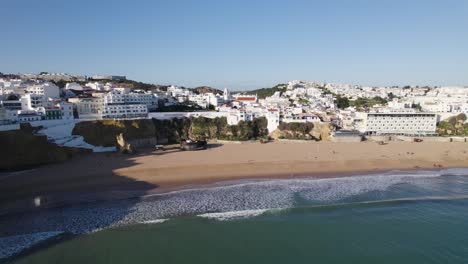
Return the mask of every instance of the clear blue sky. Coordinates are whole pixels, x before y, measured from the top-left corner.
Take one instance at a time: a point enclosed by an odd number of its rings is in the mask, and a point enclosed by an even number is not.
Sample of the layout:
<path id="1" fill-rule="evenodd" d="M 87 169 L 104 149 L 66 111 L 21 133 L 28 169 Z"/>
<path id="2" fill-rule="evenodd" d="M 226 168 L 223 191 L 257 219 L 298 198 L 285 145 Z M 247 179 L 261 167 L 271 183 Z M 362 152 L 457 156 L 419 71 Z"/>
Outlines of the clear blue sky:
<path id="1" fill-rule="evenodd" d="M 277 83 L 297 79 L 377 85 L 411 84 L 450 85 L 468 85 L 468 0 L 348 0 L 323 1 L 303 0 L 189 0 L 145 1 L 93 0 L 3 0 L 0 4 L 2 32 L 0 40 L 0 72 L 63 72 L 81 74 L 107 74 L 124 75 L 132 79 L 161 84 L 176 84 L 190 86 L 209 85 L 221 88 L 242 89 L 268 87 Z"/>

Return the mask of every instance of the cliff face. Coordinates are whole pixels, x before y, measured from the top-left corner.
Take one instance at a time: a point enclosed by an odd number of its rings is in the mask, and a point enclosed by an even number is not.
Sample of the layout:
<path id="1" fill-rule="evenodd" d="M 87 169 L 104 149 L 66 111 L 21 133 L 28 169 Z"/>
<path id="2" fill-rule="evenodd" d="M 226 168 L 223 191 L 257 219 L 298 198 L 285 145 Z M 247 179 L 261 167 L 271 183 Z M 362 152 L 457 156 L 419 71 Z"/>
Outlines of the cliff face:
<path id="1" fill-rule="evenodd" d="M 241 122 L 237 125 L 231 126 L 227 124 L 226 118 L 216 118 L 212 119 L 201 117 L 196 118 L 188 118 L 165 120 L 150 119 L 132 120 L 101 120 L 80 122 L 75 125 L 72 134 L 83 136 L 85 141 L 90 144 L 97 146 L 115 146 L 117 143 L 117 137 L 121 134 L 129 141 L 138 139 L 153 138 L 162 143 L 179 143 L 181 139 L 185 139 L 189 138 L 202 140 L 207 139 L 238 140 L 248 140 L 264 138 L 268 136 L 267 121 L 265 118 L 258 118 L 253 121 Z M 331 127 L 330 123 L 281 123 L 278 130 L 269 135 L 276 139 L 280 138 L 293 139 L 318 140 L 326 140 L 330 137 Z"/>
<path id="2" fill-rule="evenodd" d="M 461 113 L 461 114 L 440 122 L 439 123 L 437 127 L 437 133 L 439 133 L 439 135 L 446 136 L 464 136 L 468 135 L 468 123 L 466 123 L 467 117 L 465 114 Z"/>
<path id="3" fill-rule="evenodd" d="M 165 120 L 150 119 L 134 120 L 121 120 L 117 121 L 111 120 L 104 120 L 80 122 L 75 125 L 72 135 L 81 135 L 87 143 L 97 146 L 115 146 L 117 142 L 116 137 L 122 133 L 126 140 L 130 140 L 155 137 L 158 142 L 171 143 L 179 143 L 181 139 L 185 139 L 189 138 L 196 139 L 214 139 L 237 140 L 247 140 L 265 137 L 267 136 L 267 122 L 265 118 L 259 118 L 253 121 L 241 122 L 237 125 L 233 126 L 228 125 L 226 118 L 216 118 L 212 119 L 201 117 L 197 118 L 188 118 Z"/>
<path id="4" fill-rule="evenodd" d="M 143 119 L 141 120 L 101 120 L 80 122 L 76 124 L 72 131 L 72 135 L 79 135 L 83 136 L 85 141 L 91 145 L 108 147 L 116 145 L 116 136 L 123 133 L 128 140 L 132 139 L 150 137 L 155 135 L 155 128 L 154 123 L 150 120 Z"/>
<path id="5" fill-rule="evenodd" d="M 281 123 L 279 127 L 269 135 L 274 139 L 286 139 L 309 140 L 314 140 L 318 141 L 323 140 L 329 140 L 332 129 L 332 126 L 327 122 L 321 123 L 318 122 L 314 123 Z"/>
<path id="6" fill-rule="evenodd" d="M 53 143 L 49 143 L 46 136 L 38 135 L 33 135 L 33 130 L 29 124 L 23 124 L 21 130 L 9 131 L 4 131 L 0 132 L 0 144 L 4 150 L 0 152 L 0 170 L 14 170 L 30 168 L 35 166 L 57 162 L 64 161 L 77 155 L 91 152 L 91 150 L 78 148 L 60 147 Z"/>

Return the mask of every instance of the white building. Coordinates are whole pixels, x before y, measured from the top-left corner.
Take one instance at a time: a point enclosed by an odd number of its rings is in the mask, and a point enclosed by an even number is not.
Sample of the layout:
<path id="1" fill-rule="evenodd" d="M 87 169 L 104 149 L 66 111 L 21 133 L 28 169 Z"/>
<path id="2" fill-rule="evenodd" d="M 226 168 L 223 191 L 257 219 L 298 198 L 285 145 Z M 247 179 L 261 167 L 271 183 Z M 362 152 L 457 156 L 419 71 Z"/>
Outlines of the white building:
<path id="1" fill-rule="evenodd" d="M 115 91 L 113 91 L 108 93 L 103 96 L 103 104 L 141 104 L 146 105 L 150 109 L 156 109 L 158 105 L 158 99 L 155 94 L 147 93 L 126 93 Z"/>
<path id="2" fill-rule="evenodd" d="M 148 115 L 148 109 L 146 105 L 140 104 L 132 104 L 128 105 L 104 105 L 102 112 L 102 118 L 126 118 L 147 117 Z"/>
<path id="3" fill-rule="evenodd" d="M 223 94 L 223 98 L 224 102 L 228 102 L 229 101 L 232 99 L 231 96 L 231 95 L 228 89 L 226 88 L 225 87 Z"/>
<path id="4" fill-rule="evenodd" d="M 57 105 L 60 109 L 62 113 L 62 119 L 66 120 L 70 120 L 74 119 L 73 110 L 73 104 L 65 102 L 62 102 Z"/>
<path id="5" fill-rule="evenodd" d="M 188 101 L 194 103 L 204 109 L 208 108 L 208 102 L 206 100 L 205 96 L 200 94 L 192 94 L 188 96 Z"/>
<path id="6" fill-rule="evenodd" d="M 0 107 L 0 125 L 6 125 L 17 122 L 18 118 L 17 113 L 19 111 L 15 110 L 10 110 L 3 107 Z"/>
<path id="7" fill-rule="evenodd" d="M 42 120 L 43 116 L 43 115 L 35 111 L 34 111 L 23 110 L 18 112 L 17 118 L 18 122 L 22 123 L 29 122 L 38 121 Z"/>
<path id="8" fill-rule="evenodd" d="M 42 94 L 37 94 L 29 93 L 21 97 L 20 102 L 21 100 L 21 109 L 24 110 L 33 110 L 39 107 L 44 107 L 46 104 L 46 97 Z"/>
<path id="9" fill-rule="evenodd" d="M 126 80 L 126 76 L 109 75 L 95 75 L 91 77 L 91 79 L 98 80 L 114 80 L 112 81 L 118 80 L 116 81 L 122 80 Z"/>
<path id="10" fill-rule="evenodd" d="M 51 98 L 58 99 L 60 96 L 59 91 L 59 87 L 52 83 L 46 82 L 41 84 L 32 85 L 27 88 L 27 91 L 30 93 L 43 95 L 47 98 Z"/>
<path id="11" fill-rule="evenodd" d="M 99 97 L 85 97 L 83 98 L 77 97 L 73 98 L 69 98 L 68 100 L 69 102 L 74 104 L 76 108 L 79 118 L 92 119 L 98 119 L 102 118 L 102 110 L 104 105 L 103 103 L 103 99 Z"/>
<path id="12" fill-rule="evenodd" d="M 374 135 L 410 135 L 415 136 L 436 135 L 436 131 L 437 115 L 433 113 L 420 113 L 410 109 L 406 111 L 401 110 L 397 111 L 374 112 L 367 114 L 366 130 L 367 134 Z"/>
<path id="13" fill-rule="evenodd" d="M 266 113 L 267 123 L 267 128 L 269 133 L 271 133 L 278 128 L 280 122 L 280 118 L 279 111 L 276 109 L 269 109 L 267 115 Z"/>
<path id="14" fill-rule="evenodd" d="M 66 83 L 65 88 L 67 90 L 76 90 L 80 91 L 84 90 L 82 86 L 80 84 L 72 82 L 73 83 Z"/>

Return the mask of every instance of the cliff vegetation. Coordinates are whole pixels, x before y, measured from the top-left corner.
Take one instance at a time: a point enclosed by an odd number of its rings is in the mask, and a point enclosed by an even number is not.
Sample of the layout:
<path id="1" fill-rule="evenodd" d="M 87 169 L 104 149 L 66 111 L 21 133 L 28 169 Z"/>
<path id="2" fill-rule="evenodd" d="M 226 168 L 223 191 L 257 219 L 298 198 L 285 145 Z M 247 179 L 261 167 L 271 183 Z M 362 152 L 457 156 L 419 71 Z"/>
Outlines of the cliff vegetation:
<path id="1" fill-rule="evenodd" d="M 268 137 L 267 122 L 266 118 L 258 118 L 252 121 L 241 122 L 237 125 L 228 125 L 225 117 L 220 117 L 212 119 L 201 117 L 193 118 L 186 118 L 166 120 L 149 119 L 135 120 L 101 120 L 80 122 L 76 124 L 72 132 L 73 135 L 81 135 L 87 143 L 98 146 L 114 146 L 116 143 L 116 138 L 119 134 L 123 134 L 127 140 L 152 137 L 156 137 L 159 142 L 175 143 L 179 143 L 181 139 L 210 139 L 233 140 L 248 140 L 264 138 Z"/>
<path id="2" fill-rule="evenodd" d="M 467 118 L 466 114 L 462 113 L 460 114 L 452 117 L 446 120 L 439 122 L 438 126 L 437 127 L 437 132 L 442 136 L 468 136 L 468 123 L 465 123 L 467 119 Z"/>

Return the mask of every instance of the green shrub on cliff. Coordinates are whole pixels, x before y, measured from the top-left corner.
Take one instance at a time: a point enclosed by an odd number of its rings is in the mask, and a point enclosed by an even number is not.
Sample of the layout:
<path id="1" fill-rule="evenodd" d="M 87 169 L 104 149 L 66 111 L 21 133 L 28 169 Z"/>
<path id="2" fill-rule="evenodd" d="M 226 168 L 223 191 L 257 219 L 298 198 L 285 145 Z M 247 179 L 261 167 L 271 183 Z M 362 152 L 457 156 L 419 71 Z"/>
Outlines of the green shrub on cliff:
<path id="1" fill-rule="evenodd" d="M 238 125 L 232 126 L 228 125 L 225 117 L 209 118 L 201 117 L 193 118 L 186 118 L 166 120 L 149 119 L 139 120 L 106 120 L 86 121 L 77 123 L 74 128 L 72 134 L 83 136 L 86 142 L 97 146 L 114 146 L 116 143 L 116 136 L 123 132 L 127 140 L 142 138 L 155 137 L 161 142 L 176 143 L 180 142 L 180 140 L 189 138 L 196 139 L 212 139 L 235 140 L 247 140 L 268 137 L 267 121 L 264 117 L 245 122 L 241 121 Z"/>
<path id="2" fill-rule="evenodd" d="M 208 139 L 237 140 L 248 140 L 262 138 L 268 136 L 267 121 L 264 117 L 254 119 L 253 121 L 241 121 L 236 125 L 228 125 L 225 117 L 219 117 L 212 119 L 201 117 L 197 118 L 191 118 L 191 138 L 202 139 Z"/>
<path id="3" fill-rule="evenodd" d="M 287 139 L 314 140 L 326 140 L 329 136 L 331 131 L 331 127 L 330 123 L 312 123 L 308 122 L 304 123 L 288 123 L 280 122 L 278 129 L 272 133 L 272 138 Z"/>
<path id="4" fill-rule="evenodd" d="M 310 135 L 310 131 L 314 128 L 314 124 L 312 123 L 288 123 L 280 122 L 278 129 L 283 132 L 282 138 L 291 139 L 313 139 L 312 135 Z"/>
<path id="5" fill-rule="evenodd" d="M 468 136 L 468 123 L 465 123 L 465 122 L 467 118 L 465 114 L 461 112 L 461 114 L 440 122 L 439 123 L 437 127 L 437 132 L 442 136 Z"/>

